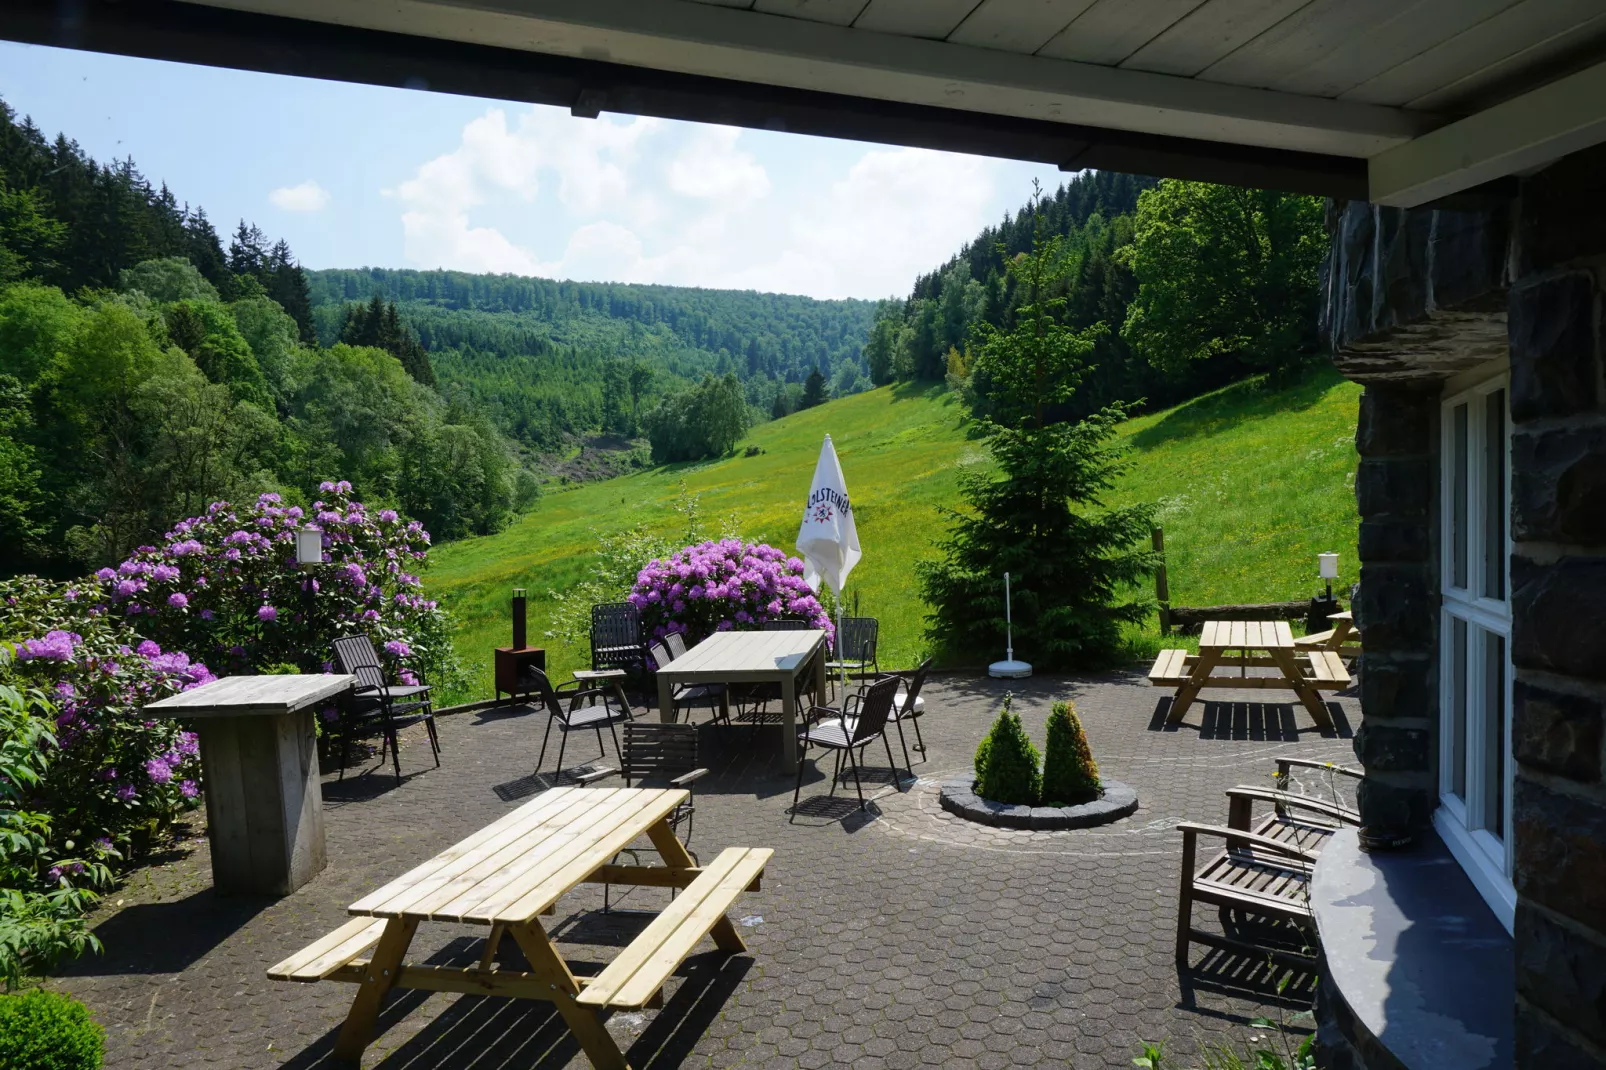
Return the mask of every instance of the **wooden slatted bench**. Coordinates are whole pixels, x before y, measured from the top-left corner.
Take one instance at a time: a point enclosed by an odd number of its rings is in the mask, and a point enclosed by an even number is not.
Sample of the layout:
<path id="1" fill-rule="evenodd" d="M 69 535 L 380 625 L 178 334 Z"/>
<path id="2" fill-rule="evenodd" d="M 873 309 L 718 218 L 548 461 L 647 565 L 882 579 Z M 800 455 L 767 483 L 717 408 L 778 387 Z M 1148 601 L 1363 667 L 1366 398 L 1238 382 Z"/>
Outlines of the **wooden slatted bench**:
<path id="1" fill-rule="evenodd" d="M 1351 685 L 1351 677 L 1339 653 L 1328 650 L 1312 650 L 1301 654 L 1301 658 L 1307 658 L 1312 671 L 1310 682 L 1317 690 L 1343 690 Z"/>
<path id="2" fill-rule="evenodd" d="M 575 1001 L 584 1005 L 621 1009 L 640 1009 L 652 1003 L 666 982 L 704 936 L 712 933 L 718 947 L 728 953 L 740 953 L 747 948 L 724 914 L 738 896 L 759 880 L 773 849 L 731 847 L 721 852 L 600 974 L 590 979 Z"/>
<path id="3" fill-rule="evenodd" d="M 1197 942 L 1303 967 L 1311 965 L 1307 958 L 1192 927 L 1192 908 L 1196 901 L 1307 927 L 1310 920 L 1306 893 L 1310 872 L 1319 854 L 1286 841 L 1239 829 L 1182 822 L 1178 827 L 1183 835 L 1183 853 L 1175 954 L 1178 965 L 1187 968 L 1190 944 Z M 1198 836 L 1221 837 L 1227 848 L 1195 869 Z"/>
<path id="4" fill-rule="evenodd" d="M 275 980 L 311 983 L 327 979 L 355 960 L 378 941 L 387 923 L 381 918 L 358 917 L 353 919 L 270 968 L 268 978 Z"/>
<path id="5" fill-rule="evenodd" d="M 1148 675 L 1151 685 L 1156 686 L 1178 687 L 1187 682 L 1189 653 L 1184 649 L 1162 649 Z"/>

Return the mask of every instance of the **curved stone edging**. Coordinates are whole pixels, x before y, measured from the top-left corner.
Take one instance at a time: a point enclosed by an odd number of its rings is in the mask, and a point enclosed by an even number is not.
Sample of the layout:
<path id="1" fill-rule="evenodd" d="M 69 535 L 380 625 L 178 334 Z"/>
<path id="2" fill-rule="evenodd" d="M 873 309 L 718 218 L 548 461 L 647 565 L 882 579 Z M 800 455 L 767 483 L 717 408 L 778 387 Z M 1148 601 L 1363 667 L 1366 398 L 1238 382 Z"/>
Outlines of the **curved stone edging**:
<path id="1" fill-rule="evenodd" d="M 964 819 L 986 825 L 1016 829 L 1049 830 L 1085 828 L 1110 823 L 1133 813 L 1139 804 L 1134 789 L 1118 781 L 1105 781 L 1103 795 L 1097 800 L 1075 806 L 1049 807 L 999 803 L 974 795 L 975 774 L 966 774 L 942 782 L 940 790 L 940 804 L 946 810 Z"/>

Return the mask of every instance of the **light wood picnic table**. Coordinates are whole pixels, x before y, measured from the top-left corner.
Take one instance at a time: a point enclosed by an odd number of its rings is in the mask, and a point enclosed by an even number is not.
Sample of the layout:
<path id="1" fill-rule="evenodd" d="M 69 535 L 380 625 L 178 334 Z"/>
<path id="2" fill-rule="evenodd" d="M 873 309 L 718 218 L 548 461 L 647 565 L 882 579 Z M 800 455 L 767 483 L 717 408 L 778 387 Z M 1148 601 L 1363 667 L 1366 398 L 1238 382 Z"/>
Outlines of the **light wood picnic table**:
<path id="1" fill-rule="evenodd" d="M 711 935 L 720 950 L 733 954 L 747 949 L 724 911 L 743 890 L 755 890 L 771 849 L 728 847 L 708 865 L 700 868 L 671 829 L 666 818 L 689 794 L 683 789 L 607 789 L 567 787 L 551 789 L 348 907 L 355 919 L 269 969 L 271 979 L 306 982 L 331 980 L 357 983 L 358 991 L 335 1045 L 335 1057 L 357 1061 L 372 1038 L 381 1004 L 392 988 L 536 999 L 553 1003 L 596 1068 L 628 1068 L 624 1057 L 602 1023 L 609 1008 L 661 1006 L 662 985 L 703 935 Z M 584 881 L 684 889 L 597 977 L 574 975 L 539 920 L 563 895 Z M 427 921 L 481 924 L 491 928 L 479 965 L 468 968 L 407 963 L 405 956 L 419 924 Z M 661 867 L 610 864 L 619 851 L 645 834 L 664 860 Z M 505 970 L 494 960 L 504 933 L 512 936 L 529 962 L 529 970 Z M 370 958 L 358 957 L 378 941 Z"/>
<path id="2" fill-rule="evenodd" d="M 1207 621 L 1202 627 L 1198 657 L 1189 657 L 1181 650 L 1165 651 L 1150 678 L 1157 684 L 1176 682 L 1177 688 L 1166 723 L 1179 723 L 1202 688 L 1258 688 L 1293 690 L 1320 728 L 1332 729 L 1332 718 L 1318 691 L 1348 686 L 1349 678 L 1337 656 L 1326 651 L 1298 652 L 1290 628 L 1286 621 Z M 1247 667 L 1277 669 L 1276 675 L 1247 675 Z M 1238 675 L 1220 675 L 1214 671 L 1221 667 L 1238 667 Z"/>
<path id="3" fill-rule="evenodd" d="M 1293 641 L 1296 648 L 1305 650 L 1316 649 L 1333 651 L 1348 656 L 1358 655 L 1362 649 L 1362 636 L 1353 624 L 1353 612 L 1347 610 L 1328 615 L 1328 619 L 1335 622 L 1332 629 L 1297 638 Z"/>
<path id="4" fill-rule="evenodd" d="M 793 774 L 797 767 L 797 678 L 812 662 L 816 704 L 825 704 L 826 634 L 822 629 L 717 632 L 657 672 L 660 719 L 667 721 L 674 719 L 672 696 L 675 685 L 697 683 L 778 683 L 782 700 L 783 771 Z"/>

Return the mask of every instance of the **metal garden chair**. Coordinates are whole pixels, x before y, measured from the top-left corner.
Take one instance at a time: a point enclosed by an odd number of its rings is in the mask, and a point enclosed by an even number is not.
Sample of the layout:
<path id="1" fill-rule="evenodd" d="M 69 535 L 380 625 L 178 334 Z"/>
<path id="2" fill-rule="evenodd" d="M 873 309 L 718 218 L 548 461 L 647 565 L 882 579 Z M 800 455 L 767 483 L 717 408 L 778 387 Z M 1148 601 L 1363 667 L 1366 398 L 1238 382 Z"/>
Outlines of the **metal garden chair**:
<path id="1" fill-rule="evenodd" d="M 645 674 L 648 649 L 639 611 L 630 602 L 618 602 L 592 605 L 591 646 L 591 670 L 617 669 Z"/>
<path id="2" fill-rule="evenodd" d="M 631 720 L 631 709 L 616 710 L 610 699 L 610 690 L 603 688 L 582 688 L 579 681 L 568 682 L 555 688 L 542 670 L 531 668 L 535 692 L 539 701 L 547 710 L 549 717 L 535 771 L 539 775 L 554 724 L 560 729 L 560 746 L 554 778 L 561 777 L 568 733 L 588 729 L 595 731 L 601 757 L 606 757 L 606 746 L 601 735 L 602 728 L 606 726 L 614 739 L 615 751 L 619 753 L 618 737 L 614 725 Z M 563 698 L 568 698 L 567 710 L 563 703 Z"/>
<path id="3" fill-rule="evenodd" d="M 896 767 L 885 731 L 899 685 L 897 678 L 886 678 L 867 685 L 844 702 L 842 709 L 815 706 L 811 708 L 807 719 L 797 732 L 800 751 L 792 812 L 795 817 L 801 788 L 803 761 L 809 746 L 817 746 L 837 752 L 837 768 L 833 774 L 831 792 L 833 796 L 841 770 L 841 758 L 845 752 L 853 771 L 861 810 L 867 806 L 859 773 L 860 756 L 867 745 L 879 738 L 886 746 L 889 765 L 896 778 Z"/>
<path id="4" fill-rule="evenodd" d="M 727 685 L 720 683 L 680 685 L 672 689 L 671 697 L 674 719 L 678 721 L 680 709 L 706 708 L 715 711 L 712 719 L 728 721 L 728 716 L 725 712 L 728 700 Z M 653 664 L 660 668 L 669 664 L 677 657 L 664 643 L 653 643 L 650 648 Z M 683 640 L 680 645 L 683 653 L 685 649 Z"/>
<path id="5" fill-rule="evenodd" d="M 889 720 L 896 725 L 905 758 L 907 771 L 914 776 L 902 724 L 907 721 L 911 723 L 917 735 L 916 751 L 925 756 L 926 750 L 918 721 L 924 711 L 924 702 L 921 691 L 934 659 L 928 658 L 920 664 L 905 685 L 903 678 L 894 674 L 878 674 L 876 680 L 890 678 L 899 681 L 899 686 Z"/>
<path id="6" fill-rule="evenodd" d="M 351 739 L 370 725 L 377 725 L 383 738 L 381 761 L 386 747 L 390 750 L 394 773 L 400 780 L 398 733 L 399 729 L 423 722 L 437 769 L 440 765 L 440 749 L 428 684 L 387 684 L 381 663 L 367 634 L 359 634 L 336 639 L 332 645 L 341 672 L 356 678 L 355 690 L 341 719 L 341 780 L 344 774 Z"/>
<path id="7" fill-rule="evenodd" d="M 827 670 L 834 675 L 845 673 L 850 676 L 870 674 L 879 676 L 879 667 L 877 662 L 878 620 L 872 617 L 843 617 L 833 647 L 833 659 L 827 663 Z"/>

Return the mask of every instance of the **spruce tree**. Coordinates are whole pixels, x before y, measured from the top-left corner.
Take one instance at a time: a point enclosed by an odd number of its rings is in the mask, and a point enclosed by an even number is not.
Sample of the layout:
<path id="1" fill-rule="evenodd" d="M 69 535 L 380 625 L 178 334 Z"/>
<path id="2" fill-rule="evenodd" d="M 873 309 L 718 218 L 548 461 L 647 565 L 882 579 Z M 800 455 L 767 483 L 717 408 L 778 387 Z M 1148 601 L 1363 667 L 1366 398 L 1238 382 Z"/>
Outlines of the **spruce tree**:
<path id="1" fill-rule="evenodd" d="M 1003 573 L 1012 574 L 1014 645 L 1022 658 L 1049 670 L 1107 665 L 1120 650 L 1122 625 L 1142 619 L 1148 604 L 1127 594 L 1153 568 L 1152 553 L 1140 544 L 1151 526 L 1151 508 L 1139 505 L 1095 512 L 1123 465 L 1111 441 L 1129 406 L 1110 405 L 1079 422 L 1053 422 L 1049 416 L 1074 395 L 1086 371 L 1085 359 L 1101 329 L 1076 330 L 1065 325 L 1064 280 L 1067 268 L 1060 237 L 1047 235 L 1041 221 L 1030 253 L 1008 261 L 1007 270 L 1023 294 L 1010 328 L 980 327 L 975 334 L 975 375 L 989 383 L 991 413 L 980 420 L 982 436 L 996 461 L 996 471 L 967 474 L 960 484 L 965 511 L 947 511 L 952 527 L 939 547 L 942 557 L 919 568 L 920 584 L 931 610 L 927 635 L 951 653 L 1002 648 L 1004 636 Z"/>
<path id="2" fill-rule="evenodd" d="M 1006 694 L 1000 713 L 986 736 L 978 746 L 974 763 L 976 778 L 974 791 L 979 797 L 995 802 L 1028 805 L 1037 803 L 1040 789 L 1039 755 L 1027 736 L 1019 716 L 1012 711 L 1012 694 Z"/>
<path id="3" fill-rule="evenodd" d="M 1098 767 L 1073 703 L 1062 701 L 1053 703 L 1046 725 L 1041 797 L 1044 805 L 1078 805 L 1099 798 L 1102 788 Z"/>
<path id="4" fill-rule="evenodd" d="M 804 381 L 803 392 L 800 408 L 807 409 L 823 404 L 827 399 L 826 381 L 819 367 L 817 365 Z"/>

